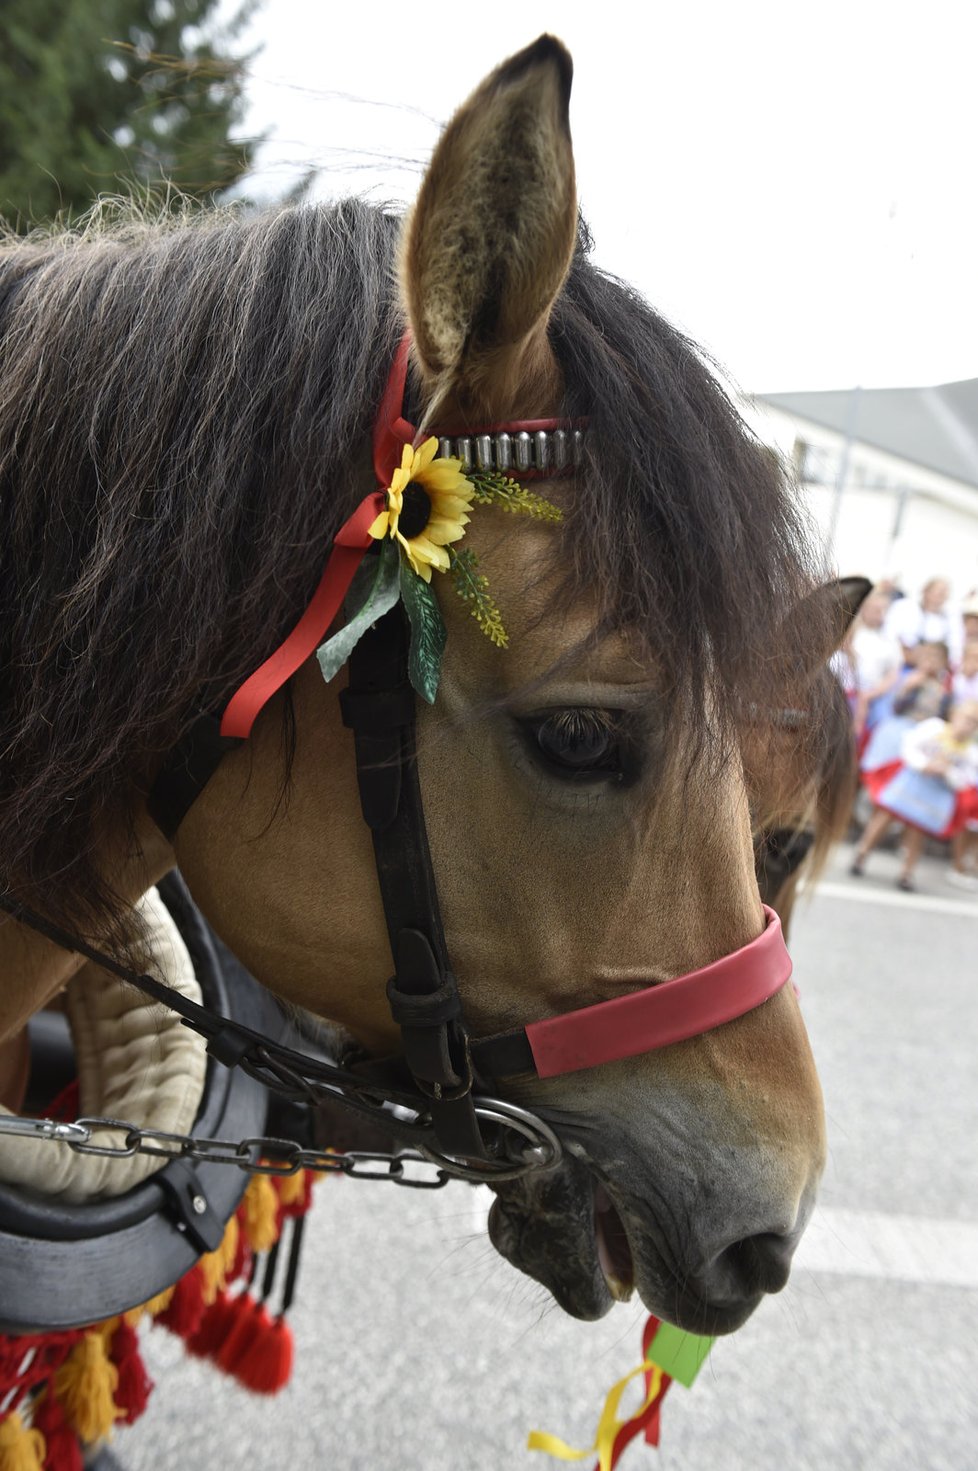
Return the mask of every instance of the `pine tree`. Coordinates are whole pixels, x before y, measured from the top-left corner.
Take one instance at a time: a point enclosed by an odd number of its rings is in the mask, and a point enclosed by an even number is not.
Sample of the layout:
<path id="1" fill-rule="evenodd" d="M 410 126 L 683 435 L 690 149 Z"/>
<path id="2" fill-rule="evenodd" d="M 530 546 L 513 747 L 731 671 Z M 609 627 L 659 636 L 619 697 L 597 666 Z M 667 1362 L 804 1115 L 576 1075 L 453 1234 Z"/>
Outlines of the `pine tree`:
<path id="1" fill-rule="evenodd" d="M 164 192 L 171 184 L 184 195 L 209 203 L 249 170 L 256 140 L 232 141 L 230 134 L 242 119 L 245 57 L 232 54 L 234 43 L 255 8 L 256 0 L 247 0 L 230 21 L 216 22 L 219 0 L 0 0 L 0 216 L 20 230 L 59 215 L 68 220 L 84 211 L 100 193 Z"/>

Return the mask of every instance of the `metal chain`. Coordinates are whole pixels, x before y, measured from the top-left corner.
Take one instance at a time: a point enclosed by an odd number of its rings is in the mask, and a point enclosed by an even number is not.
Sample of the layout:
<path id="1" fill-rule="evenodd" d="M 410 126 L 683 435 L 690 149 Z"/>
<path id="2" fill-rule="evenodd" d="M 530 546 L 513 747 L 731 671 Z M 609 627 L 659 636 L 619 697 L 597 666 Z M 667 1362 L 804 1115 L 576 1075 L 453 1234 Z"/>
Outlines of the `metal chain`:
<path id="1" fill-rule="evenodd" d="M 140 974 L 1 893 L 0 907 L 63 948 L 79 952 L 179 1015 L 184 1023 L 206 1040 L 208 1052 L 227 1067 L 238 1067 L 266 1089 L 292 1102 L 313 1105 L 339 1103 L 383 1125 L 404 1147 L 394 1155 L 363 1154 L 364 1161 L 386 1161 L 386 1173 L 356 1168 L 356 1151 L 341 1157 L 354 1160 L 353 1166 L 321 1165 L 323 1155 L 313 1151 L 311 1168 L 330 1168 L 361 1177 L 393 1179 L 416 1188 L 439 1188 L 446 1180 L 418 1182 L 403 1175 L 403 1163 L 420 1163 L 448 1176 L 476 1183 L 499 1182 L 558 1165 L 562 1155 L 562 1143 L 546 1121 L 521 1106 L 490 1097 L 472 1097 L 472 1107 L 487 1155 L 477 1158 L 448 1154 L 439 1147 L 430 1105 L 434 1101 L 421 1086 L 370 1078 L 320 1056 L 299 1052 L 189 999 L 149 975 Z M 83 1152 L 123 1157 L 140 1152 L 187 1158 L 210 1158 L 248 1170 L 264 1169 L 252 1145 L 270 1142 L 285 1148 L 284 1168 L 269 1168 L 265 1172 L 289 1174 L 301 1167 L 307 1154 L 290 1141 L 243 1141 L 243 1147 L 226 1141 L 198 1141 L 206 1148 L 213 1146 L 217 1155 L 193 1153 L 198 1142 L 185 1136 L 155 1136 L 178 1147 L 170 1150 L 143 1144 L 154 1132 L 117 1119 L 76 1121 L 76 1131 L 91 1125 L 122 1129 L 126 1142 L 121 1148 L 91 1145 L 90 1134 L 57 1132 L 64 1127 L 47 1120 L 22 1120 L 26 1130 L 0 1117 L 0 1133 L 25 1133 L 30 1137 L 55 1140 Z"/>
<path id="2" fill-rule="evenodd" d="M 62 1144 L 83 1155 L 126 1158 L 137 1154 L 234 1166 L 247 1172 L 286 1177 L 302 1169 L 338 1174 L 357 1179 L 384 1180 L 413 1189 L 439 1189 L 447 1184 L 453 1173 L 414 1149 L 395 1153 L 353 1150 L 341 1153 L 331 1150 L 304 1149 L 294 1141 L 258 1136 L 238 1141 L 196 1137 L 142 1127 L 109 1117 L 87 1116 L 70 1123 L 44 1119 L 0 1116 L 0 1135 L 11 1135 Z M 92 1143 L 92 1134 L 109 1129 L 120 1131 L 125 1136 L 120 1143 Z"/>

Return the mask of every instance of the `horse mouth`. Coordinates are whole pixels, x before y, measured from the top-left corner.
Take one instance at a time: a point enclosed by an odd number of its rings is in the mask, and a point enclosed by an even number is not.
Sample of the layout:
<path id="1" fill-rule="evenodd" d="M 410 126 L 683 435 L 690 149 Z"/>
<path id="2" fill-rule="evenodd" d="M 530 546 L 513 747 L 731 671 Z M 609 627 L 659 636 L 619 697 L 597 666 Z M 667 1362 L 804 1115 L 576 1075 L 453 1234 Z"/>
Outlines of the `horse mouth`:
<path id="1" fill-rule="evenodd" d="M 489 1216 L 489 1235 L 495 1247 L 510 1263 L 545 1286 L 568 1314 L 588 1321 L 602 1317 L 616 1301 L 629 1301 L 636 1287 L 636 1266 L 624 1222 L 604 1185 L 588 1171 L 580 1169 L 555 1172 L 539 1192 L 524 1193 L 519 1184 L 493 1187 L 497 1196 Z"/>
<path id="2" fill-rule="evenodd" d="M 631 1298 L 635 1288 L 635 1275 L 634 1262 L 624 1223 L 602 1184 L 595 1183 L 593 1204 L 594 1236 L 597 1259 L 610 1295 L 615 1301 L 624 1302 Z"/>

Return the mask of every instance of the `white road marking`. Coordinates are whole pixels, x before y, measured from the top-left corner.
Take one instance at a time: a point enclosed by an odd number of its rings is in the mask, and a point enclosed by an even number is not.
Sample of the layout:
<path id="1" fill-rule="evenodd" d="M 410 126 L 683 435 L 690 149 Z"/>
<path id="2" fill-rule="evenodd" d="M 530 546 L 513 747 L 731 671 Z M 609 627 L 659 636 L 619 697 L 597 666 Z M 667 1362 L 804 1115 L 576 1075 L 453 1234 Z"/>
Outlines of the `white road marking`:
<path id="1" fill-rule="evenodd" d="M 793 1273 L 806 1272 L 978 1289 L 978 1224 L 951 1220 L 831 1208 L 817 1208 L 794 1256 Z M 472 1230 L 479 1234 L 486 1229 L 488 1211 L 494 1197 L 487 1187 L 476 1187 L 472 1193 Z"/>
<path id="2" fill-rule="evenodd" d="M 849 1276 L 879 1278 L 915 1283 L 978 1288 L 978 1225 L 969 1222 L 828 1208 L 817 1210 L 796 1251 L 793 1270 Z"/>
<path id="3" fill-rule="evenodd" d="M 855 884 L 846 884 L 830 881 L 819 882 L 814 892 L 815 895 L 861 903 L 868 903 L 904 909 L 914 909 L 933 913 L 978 919 L 978 906 L 948 897 L 880 889 L 861 881 Z"/>
<path id="4" fill-rule="evenodd" d="M 472 1229 L 477 1235 L 487 1230 L 489 1212 L 495 1199 L 493 1192 L 488 1186 L 478 1185 L 471 1187 L 470 1197 Z"/>

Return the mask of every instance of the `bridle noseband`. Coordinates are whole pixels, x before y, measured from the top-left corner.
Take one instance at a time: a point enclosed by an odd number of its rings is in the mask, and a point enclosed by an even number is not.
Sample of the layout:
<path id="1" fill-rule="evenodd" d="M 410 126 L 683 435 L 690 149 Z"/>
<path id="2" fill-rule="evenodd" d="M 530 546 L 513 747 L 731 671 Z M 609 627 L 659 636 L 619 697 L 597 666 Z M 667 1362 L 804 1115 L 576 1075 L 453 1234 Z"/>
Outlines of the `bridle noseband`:
<path id="1" fill-rule="evenodd" d="M 552 1129 L 534 1114 L 476 1091 L 518 1076 L 554 1077 L 672 1045 L 729 1022 L 773 997 L 792 973 L 777 914 L 766 908 L 762 935 L 732 954 L 687 975 L 495 1036 L 474 1039 L 465 1026 L 458 986 L 450 968 L 425 826 L 417 762 L 414 692 L 407 677 L 408 642 L 405 616 L 397 605 L 362 638 L 349 660 L 349 685 L 340 696 L 343 721 L 353 732 L 362 815 L 370 830 L 395 971 L 386 993 L 403 1041 L 403 1057 L 346 1066 L 290 1049 L 181 997 L 151 977 L 140 975 L 0 895 L 0 905 L 66 947 L 80 951 L 173 1009 L 207 1040 L 209 1053 L 226 1066 L 239 1066 L 288 1099 L 313 1103 L 329 1097 L 376 1118 L 380 1111 L 387 1132 L 446 1164 L 453 1173 L 476 1180 L 506 1179 L 557 1163 L 562 1148 Z M 371 541 L 365 530 L 384 502 L 380 489 L 366 498 L 337 534 L 322 582 L 292 634 L 234 694 L 220 715 L 203 714 L 165 761 L 149 796 L 149 811 L 170 838 L 226 753 L 248 737 L 258 712 L 315 650 L 340 611 L 346 590 Z M 582 424 L 552 420 L 501 426 L 470 434 L 440 435 L 441 446 L 482 465 L 536 478 L 573 474 L 581 459 Z M 406 337 L 397 352 L 375 425 L 373 451 L 378 485 L 386 486 L 404 445 L 414 443 L 417 431 L 402 415 L 410 346 Z"/>

